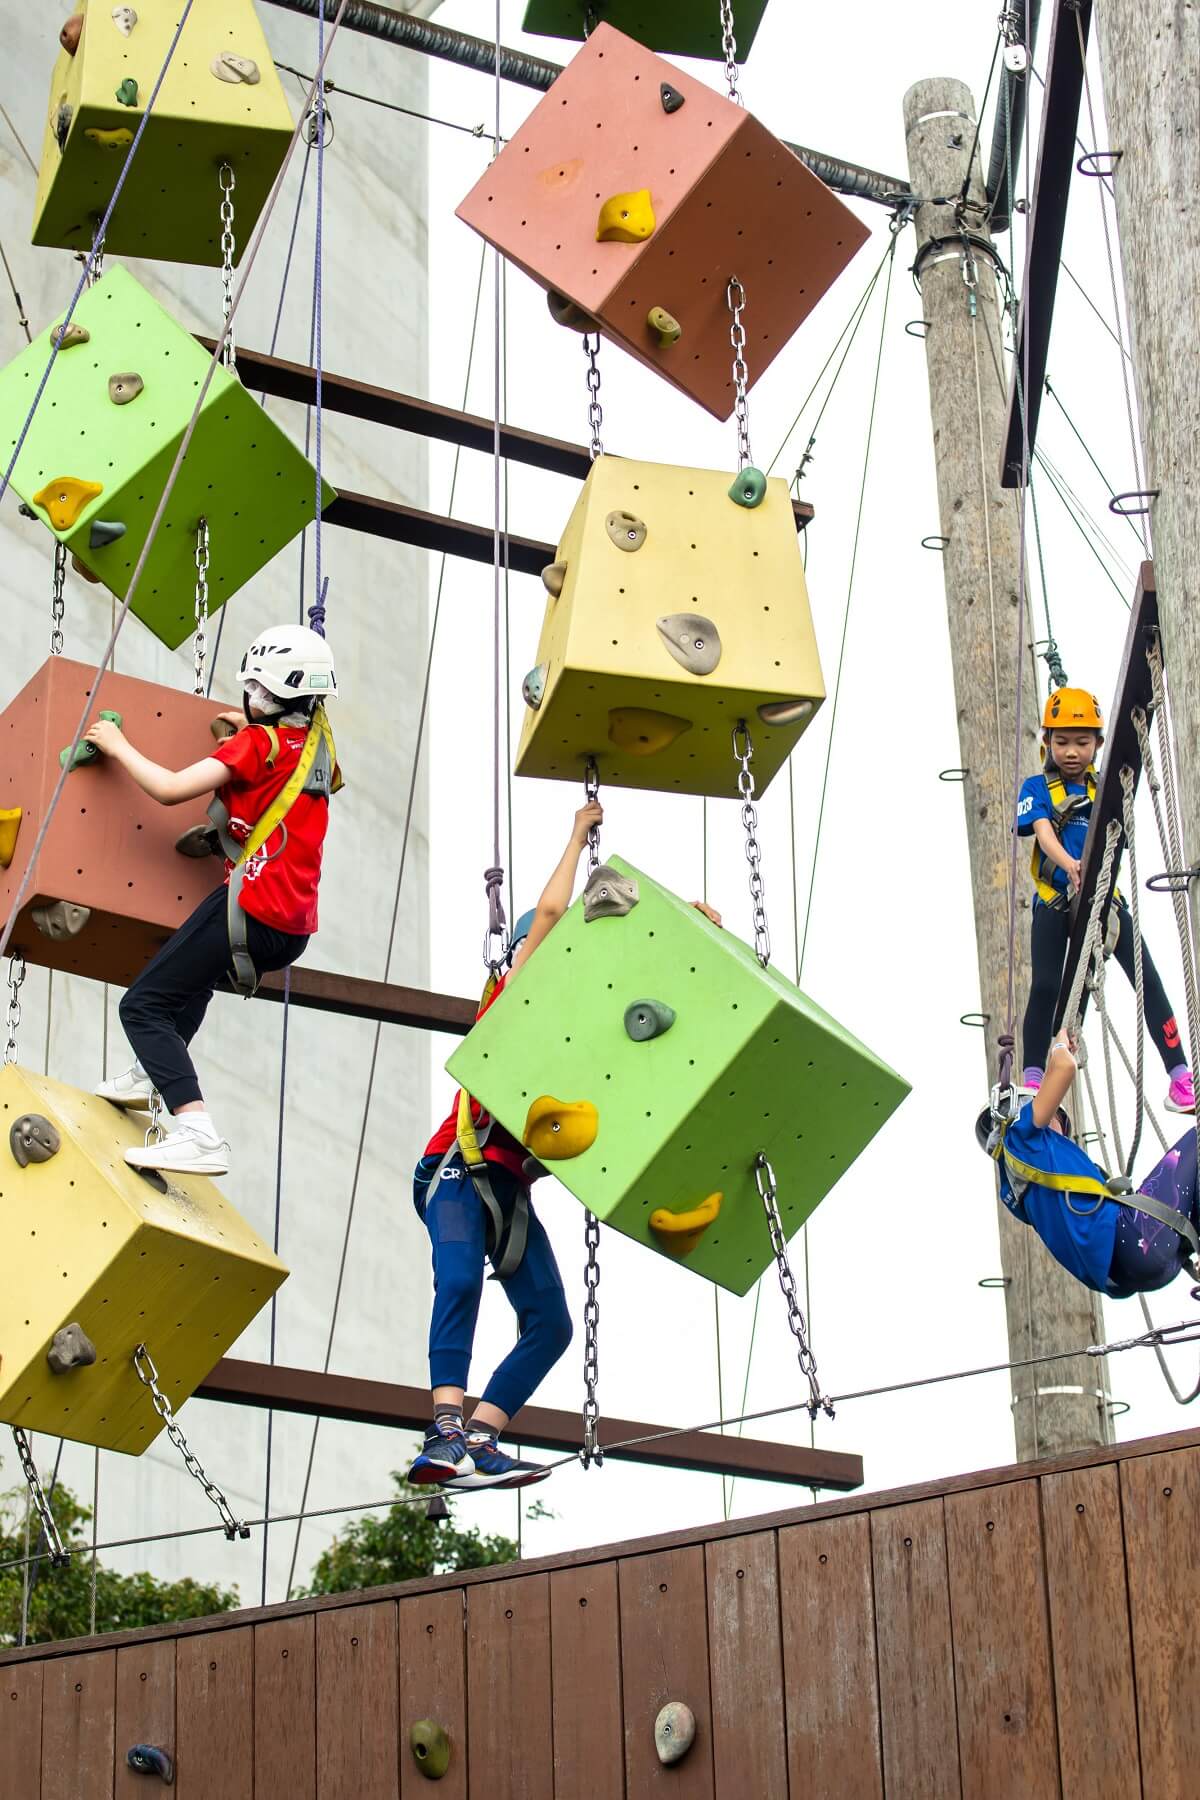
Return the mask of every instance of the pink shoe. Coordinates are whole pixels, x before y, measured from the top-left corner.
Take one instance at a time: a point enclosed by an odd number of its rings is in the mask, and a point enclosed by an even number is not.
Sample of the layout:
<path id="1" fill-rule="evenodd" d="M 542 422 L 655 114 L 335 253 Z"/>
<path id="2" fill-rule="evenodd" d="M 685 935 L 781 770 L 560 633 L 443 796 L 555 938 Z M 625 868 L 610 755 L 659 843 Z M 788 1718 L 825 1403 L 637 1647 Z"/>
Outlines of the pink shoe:
<path id="1" fill-rule="evenodd" d="M 1194 1113 L 1196 1109 L 1196 1101 L 1192 1073 L 1186 1070 L 1171 1081 L 1168 1093 L 1164 1103 L 1167 1110 L 1180 1114 Z"/>

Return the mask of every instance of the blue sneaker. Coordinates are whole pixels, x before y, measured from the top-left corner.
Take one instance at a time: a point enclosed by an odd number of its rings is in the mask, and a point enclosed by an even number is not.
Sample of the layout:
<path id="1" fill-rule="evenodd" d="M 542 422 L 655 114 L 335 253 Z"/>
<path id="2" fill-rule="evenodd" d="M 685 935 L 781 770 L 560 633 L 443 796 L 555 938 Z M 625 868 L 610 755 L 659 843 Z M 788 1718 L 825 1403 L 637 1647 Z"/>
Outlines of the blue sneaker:
<path id="1" fill-rule="evenodd" d="M 495 1435 L 471 1433 L 466 1440 L 468 1453 L 473 1463 L 473 1472 L 453 1484 L 465 1490 L 493 1487 L 503 1489 L 514 1489 L 538 1483 L 548 1478 L 551 1470 L 545 1466 L 521 1461 L 500 1449 Z"/>
<path id="2" fill-rule="evenodd" d="M 475 1463 L 469 1451 L 463 1426 L 436 1421 L 426 1432 L 422 1450 L 414 1460 L 407 1473 L 407 1482 L 416 1485 L 461 1485 L 474 1474 Z"/>

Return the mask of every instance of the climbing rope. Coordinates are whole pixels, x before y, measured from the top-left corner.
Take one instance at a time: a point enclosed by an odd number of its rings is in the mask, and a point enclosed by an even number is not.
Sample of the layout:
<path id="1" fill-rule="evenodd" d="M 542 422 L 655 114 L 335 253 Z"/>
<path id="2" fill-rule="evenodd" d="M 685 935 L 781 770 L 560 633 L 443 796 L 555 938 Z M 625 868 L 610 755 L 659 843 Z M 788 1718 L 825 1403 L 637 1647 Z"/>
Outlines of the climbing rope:
<path id="1" fill-rule="evenodd" d="M 1113 819 L 1108 825 L 1101 862 L 1079 961 L 1062 1016 L 1062 1024 L 1071 1036 L 1078 1036 L 1084 987 L 1090 979 L 1093 961 L 1098 958 L 1102 961 L 1103 949 L 1101 920 L 1114 876 L 1114 866 L 1122 828 L 1119 820 Z"/>
<path id="2" fill-rule="evenodd" d="M 146 1345 L 142 1343 L 135 1348 L 132 1358 L 133 1367 L 139 1381 L 148 1389 L 154 1410 L 163 1421 L 169 1438 L 181 1456 L 188 1471 L 199 1484 L 220 1515 L 225 1536 L 230 1540 L 250 1537 L 250 1527 L 234 1516 L 222 1491 L 207 1474 L 175 1419 L 170 1403 L 160 1388 L 158 1370 Z"/>
<path id="3" fill-rule="evenodd" d="M 1183 872 L 1182 825 L 1176 786 L 1175 758 L 1168 709 L 1160 642 L 1156 639 L 1146 652 L 1150 670 L 1156 731 L 1158 738 L 1166 841 L 1163 846 L 1170 872 Z M 1195 1058 L 1200 1050 L 1200 1004 L 1197 997 L 1197 967 L 1196 946 L 1193 942 L 1185 882 L 1177 878 L 1170 882 L 1182 960 L 1189 1033 L 1190 1066 L 1196 1068 Z"/>
<path id="4" fill-rule="evenodd" d="M 315 379 L 315 425 L 313 542 L 314 546 L 314 602 L 309 611 L 309 626 L 321 636 L 325 637 L 325 608 L 327 581 L 323 575 L 322 492 L 323 480 L 323 261 L 324 191 L 324 160 L 327 141 L 324 62 L 325 36 L 325 6 L 317 8 L 317 74 L 314 82 L 311 112 L 315 130 L 316 176 L 313 282 L 313 363 Z"/>
<path id="5" fill-rule="evenodd" d="M 194 695 L 202 698 L 205 693 L 205 666 L 207 655 L 207 632 L 209 601 L 208 590 L 208 574 L 210 554 L 209 529 L 207 519 L 202 516 L 198 522 L 194 558 L 196 573 L 194 605 L 194 637 L 193 648 L 194 670 Z"/>
<path id="6" fill-rule="evenodd" d="M 1133 770 L 1123 765 L 1119 771 L 1122 790 L 1122 807 L 1125 847 L 1129 865 L 1130 884 L 1129 907 L 1134 954 L 1135 1024 L 1135 1122 L 1124 1173 L 1131 1178 L 1140 1143 L 1144 1120 L 1144 1046 L 1145 1024 L 1144 953 L 1140 919 L 1140 903 L 1136 853 Z"/>
<path id="7" fill-rule="evenodd" d="M 235 176 L 231 165 L 226 162 L 221 164 L 218 174 L 221 197 L 219 212 L 221 231 L 220 245 L 222 256 L 221 280 L 222 284 L 222 316 L 224 328 L 223 362 L 232 375 L 236 373 L 235 347 L 231 323 L 233 306 L 234 259 L 236 248 L 234 229 L 235 217 L 233 199 Z"/>

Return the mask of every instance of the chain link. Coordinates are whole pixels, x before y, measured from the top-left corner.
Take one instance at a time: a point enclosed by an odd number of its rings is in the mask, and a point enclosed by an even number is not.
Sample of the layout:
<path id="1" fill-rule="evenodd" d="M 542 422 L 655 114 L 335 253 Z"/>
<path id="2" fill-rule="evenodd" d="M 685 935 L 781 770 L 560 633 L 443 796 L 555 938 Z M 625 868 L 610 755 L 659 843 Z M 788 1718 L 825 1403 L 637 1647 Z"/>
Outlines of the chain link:
<path id="1" fill-rule="evenodd" d="M 236 249 L 233 196 L 235 185 L 235 176 L 232 166 L 226 162 L 220 166 L 219 181 L 222 196 L 220 206 L 222 267 L 221 274 L 223 294 L 222 301 L 223 323 L 227 332 L 223 352 L 223 362 L 230 373 L 235 372 L 235 349 L 231 321 L 233 306 L 234 255 Z"/>
<path id="2" fill-rule="evenodd" d="M 133 1353 L 133 1366 L 139 1380 L 149 1391 L 154 1408 L 164 1423 L 170 1440 L 179 1452 L 189 1472 L 203 1488 L 207 1496 L 220 1515 L 227 1539 L 250 1538 L 250 1528 L 234 1516 L 222 1491 L 209 1477 L 190 1447 L 174 1416 L 170 1403 L 160 1389 L 157 1369 L 146 1345 L 142 1342 Z"/>
<path id="3" fill-rule="evenodd" d="M 598 1334 L 599 1314 L 598 1289 L 600 1274 L 598 1261 L 599 1221 L 591 1211 L 585 1211 L 585 1243 L 587 1251 L 585 1270 L 586 1297 L 584 1310 L 585 1338 L 584 1370 L 585 1398 L 582 1411 L 583 1443 L 580 1453 L 581 1462 L 586 1469 L 594 1462 L 599 1466 L 603 1463 L 603 1451 L 599 1443 L 599 1406 L 597 1398 L 598 1372 Z"/>
<path id="4" fill-rule="evenodd" d="M 598 800 L 599 790 L 599 775 L 598 766 L 594 757 L 588 756 L 585 768 L 585 802 L 589 804 Z M 599 841 L 599 825 L 594 825 L 589 829 L 587 844 L 587 868 L 589 877 L 600 864 Z"/>
<path id="5" fill-rule="evenodd" d="M 4 1057 L 5 1065 L 15 1063 L 17 1055 L 17 1034 L 22 1015 L 20 999 L 20 989 L 26 977 L 26 966 L 23 954 L 18 951 L 10 955 L 8 978 L 9 995 L 7 1013 L 7 1039 Z"/>
<path id="6" fill-rule="evenodd" d="M 789 1326 L 795 1339 L 800 1370 L 808 1382 L 810 1393 L 808 1408 L 811 1418 L 815 1419 L 819 1411 L 824 1411 L 831 1420 L 835 1416 L 832 1402 L 820 1391 L 815 1358 L 808 1342 L 806 1322 L 798 1301 L 795 1278 L 791 1268 L 779 1209 L 775 1173 L 764 1152 L 759 1151 L 755 1163 L 755 1183 L 765 1210 L 781 1288 L 787 1306 Z"/>
<path id="7" fill-rule="evenodd" d="M 207 654 L 208 592 L 208 574 L 210 551 L 208 523 L 206 517 L 201 517 L 197 526 L 195 556 L 196 577 L 195 594 L 194 677 L 194 694 L 202 698 L 205 692 L 205 667 Z"/>
<path id="8" fill-rule="evenodd" d="M 725 61 L 725 72 L 729 96 L 736 105 L 743 105 L 738 85 L 739 72 L 732 0 L 720 0 L 720 10 L 722 33 L 722 44 Z"/>
<path id="9" fill-rule="evenodd" d="M 738 468 L 744 469 L 753 462 L 749 435 L 747 394 L 749 370 L 744 355 L 747 340 L 745 328 L 742 322 L 742 313 L 747 304 L 745 291 L 739 279 L 733 275 L 727 285 L 727 304 L 731 316 L 730 341 L 733 352 L 732 371 L 735 393 L 735 414 L 738 442 Z"/>
<path id="10" fill-rule="evenodd" d="M 52 589 L 50 653 L 52 657 L 60 655 L 64 648 L 64 636 L 62 628 L 65 612 L 64 586 L 67 552 L 64 542 L 55 541 Z"/>
<path id="11" fill-rule="evenodd" d="M 751 768 L 754 750 L 746 720 L 740 720 L 732 735 L 733 755 L 740 766 L 737 783 L 742 800 L 742 822 L 746 834 L 745 853 L 750 870 L 749 885 L 752 908 L 755 952 L 761 965 L 766 968 L 770 962 L 771 946 L 765 908 L 764 884 L 761 872 L 761 852 L 756 835 L 758 816 L 754 802 L 755 784 Z"/>
<path id="12" fill-rule="evenodd" d="M 162 1143 L 168 1134 L 162 1124 L 162 1099 L 159 1090 L 155 1089 L 151 1092 L 149 1111 L 149 1125 L 144 1138 L 145 1148 Z"/>
<path id="13" fill-rule="evenodd" d="M 28 1438 L 20 1427 L 12 1427 L 12 1433 L 33 1504 L 38 1514 L 49 1550 L 51 1568 L 61 1568 L 69 1565 L 70 1553 L 64 1545 L 49 1501 L 42 1487 Z"/>
<path id="14" fill-rule="evenodd" d="M 597 359 L 600 345 L 600 333 L 585 333 L 582 339 L 585 355 L 588 361 L 587 384 L 589 396 L 588 417 L 591 434 L 590 457 L 593 462 L 604 453 L 602 440 L 603 412 L 600 400 L 600 372 Z"/>

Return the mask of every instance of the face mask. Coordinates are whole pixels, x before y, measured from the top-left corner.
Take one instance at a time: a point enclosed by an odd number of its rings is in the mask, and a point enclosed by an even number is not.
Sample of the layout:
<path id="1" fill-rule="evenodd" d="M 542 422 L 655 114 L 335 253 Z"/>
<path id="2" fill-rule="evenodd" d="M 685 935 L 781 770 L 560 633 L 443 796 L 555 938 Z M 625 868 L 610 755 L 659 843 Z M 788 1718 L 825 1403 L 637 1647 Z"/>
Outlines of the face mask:
<path id="1" fill-rule="evenodd" d="M 248 720 L 277 717 L 284 709 L 282 703 L 257 680 L 249 680 L 244 685 L 243 707 Z"/>

